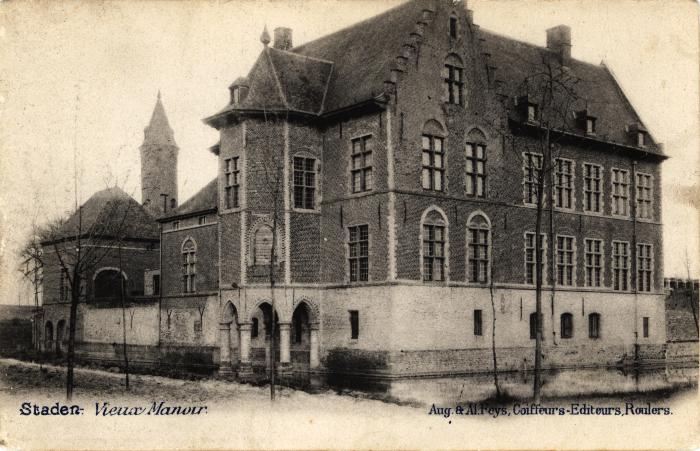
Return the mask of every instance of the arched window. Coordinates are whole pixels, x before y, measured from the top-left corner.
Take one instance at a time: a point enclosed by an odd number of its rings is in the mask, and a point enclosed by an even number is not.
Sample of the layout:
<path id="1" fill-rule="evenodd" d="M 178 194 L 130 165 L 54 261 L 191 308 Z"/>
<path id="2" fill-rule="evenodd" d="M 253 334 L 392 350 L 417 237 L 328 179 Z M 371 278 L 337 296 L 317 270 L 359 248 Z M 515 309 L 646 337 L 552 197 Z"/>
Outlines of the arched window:
<path id="1" fill-rule="evenodd" d="M 254 250 L 253 254 L 254 258 L 253 265 L 268 265 L 271 259 L 273 236 L 273 229 L 268 225 L 262 225 L 255 231 L 253 244 Z M 277 255 L 275 259 L 277 261 Z"/>
<path id="2" fill-rule="evenodd" d="M 484 197 L 486 189 L 486 174 L 485 170 L 486 166 L 486 140 L 484 135 L 479 129 L 473 129 L 468 135 L 466 146 L 466 194 L 470 196 Z"/>
<path id="3" fill-rule="evenodd" d="M 123 274 L 116 268 L 109 268 L 107 269 L 100 269 L 96 274 L 94 280 L 94 296 L 97 299 L 112 298 L 117 298 L 121 296 L 122 284 L 125 282 Z"/>
<path id="4" fill-rule="evenodd" d="M 560 318 L 560 326 L 561 330 L 560 337 L 563 339 L 569 339 L 573 337 L 573 315 L 569 313 L 563 313 Z"/>
<path id="5" fill-rule="evenodd" d="M 428 120 L 423 128 L 422 137 L 422 167 L 421 182 L 423 189 L 429 190 L 440 191 L 444 190 L 445 155 L 444 146 L 444 129 L 440 123 L 434 120 Z"/>
<path id="6" fill-rule="evenodd" d="M 443 71 L 444 85 L 443 101 L 451 104 L 462 105 L 463 93 L 463 64 L 460 58 L 456 55 L 451 54 L 446 58 Z"/>
<path id="7" fill-rule="evenodd" d="M 456 15 L 452 14 L 451 13 L 449 20 L 449 31 L 450 37 L 455 40 L 458 36 L 458 19 Z"/>
<path id="8" fill-rule="evenodd" d="M 487 218 L 481 214 L 477 214 L 470 218 L 468 224 L 468 281 L 474 283 L 488 283 L 490 274 L 490 259 L 489 257 L 490 251 L 489 247 L 490 243 L 490 225 Z"/>
<path id="9" fill-rule="evenodd" d="M 447 222 L 442 214 L 436 210 L 429 210 L 422 221 L 422 237 L 423 281 L 444 281 L 446 277 L 446 255 L 447 233 Z"/>
<path id="10" fill-rule="evenodd" d="M 599 313 L 590 313 L 589 316 L 589 338 L 595 339 L 600 338 L 600 318 L 601 318 Z"/>
<path id="11" fill-rule="evenodd" d="M 537 333 L 537 313 L 535 312 L 530 314 L 529 319 L 530 339 L 536 339 Z"/>
<path id="12" fill-rule="evenodd" d="M 185 293 L 192 293 L 196 292 L 196 244 L 190 237 L 182 244 L 182 269 L 183 291 Z"/>

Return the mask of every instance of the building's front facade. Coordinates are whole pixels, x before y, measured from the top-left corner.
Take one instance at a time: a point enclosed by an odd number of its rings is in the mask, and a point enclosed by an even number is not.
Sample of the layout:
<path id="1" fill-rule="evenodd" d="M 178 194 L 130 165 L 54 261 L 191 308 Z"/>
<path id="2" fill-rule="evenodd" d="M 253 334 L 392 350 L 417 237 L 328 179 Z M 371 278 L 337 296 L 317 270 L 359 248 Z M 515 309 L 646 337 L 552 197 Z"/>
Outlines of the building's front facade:
<path id="1" fill-rule="evenodd" d="M 462 3 L 420 0 L 408 2 L 381 15 L 299 47 L 292 47 L 291 29 L 277 28 L 273 39 L 264 31 L 262 52 L 248 75 L 231 84 L 229 106 L 204 122 L 220 131 L 220 142 L 210 149 L 219 159 L 217 177 L 192 198 L 172 210 L 164 197 L 160 217 L 160 289 L 147 309 L 156 313 L 157 331 L 150 321 L 142 327 L 156 334 L 152 347 L 168 347 L 213 362 L 222 371 L 246 376 L 266 366 L 273 311 L 278 315 L 277 343 L 280 368 L 387 376 L 444 375 L 491 370 L 494 326 L 499 369 L 531 368 L 534 360 L 535 262 L 534 166 L 542 159 L 543 104 L 530 78 L 543 64 L 578 82 L 562 126 L 552 132 L 556 140 L 553 233 L 548 233 L 549 215 L 545 212 L 545 243 L 544 286 L 542 295 L 545 367 L 610 365 L 628 359 L 662 359 L 665 345 L 660 164 L 665 158 L 607 68 L 571 59 L 569 27 L 548 29 L 546 49 L 482 31 Z M 159 174 L 158 183 L 143 182 L 153 198 L 176 190 L 175 172 L 156 170 L 165 159 L 144 158 L 144 174 Z M 143 150 L 178 155 L 169 126 L 164 141 Z M 270 287 L 270 257 L 274 241 L 274 291 Z"/>

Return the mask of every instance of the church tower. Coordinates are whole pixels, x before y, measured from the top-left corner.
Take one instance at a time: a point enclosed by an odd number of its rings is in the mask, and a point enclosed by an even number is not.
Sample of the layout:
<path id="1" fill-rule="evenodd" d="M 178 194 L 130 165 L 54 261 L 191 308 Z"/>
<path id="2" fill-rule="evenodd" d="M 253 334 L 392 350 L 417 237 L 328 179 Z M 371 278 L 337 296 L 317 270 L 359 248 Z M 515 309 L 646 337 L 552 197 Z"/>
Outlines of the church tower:
<path id="1" fill-rule="evenodd" d="M 178 206 L 177 178 L 177 166 L 178 148 L 175 142 L 172 128 L 170 126 L 161 99 L 160 91 L 149 125 L 144 129 L 144 141 L 140 148 L 141 156 L 142 203 L 148 212 L 155 217 L 162 216 Z"/>

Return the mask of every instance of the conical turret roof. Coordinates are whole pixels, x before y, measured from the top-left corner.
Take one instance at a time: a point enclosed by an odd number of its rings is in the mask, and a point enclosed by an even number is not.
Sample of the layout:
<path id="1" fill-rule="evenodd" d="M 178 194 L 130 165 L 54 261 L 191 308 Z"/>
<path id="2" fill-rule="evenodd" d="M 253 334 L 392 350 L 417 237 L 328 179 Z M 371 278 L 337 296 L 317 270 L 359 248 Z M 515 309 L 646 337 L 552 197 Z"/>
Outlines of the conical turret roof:
<path id="1" fill-rule="evenodd" d="M 143 145 L 171 145 L 176 146 L 173 131 L 169 124 L 162 102 L 160 92 L 159 90 L 156 104 L 151 117 L 150 123 L 144 130 L 144 140 Z"/>

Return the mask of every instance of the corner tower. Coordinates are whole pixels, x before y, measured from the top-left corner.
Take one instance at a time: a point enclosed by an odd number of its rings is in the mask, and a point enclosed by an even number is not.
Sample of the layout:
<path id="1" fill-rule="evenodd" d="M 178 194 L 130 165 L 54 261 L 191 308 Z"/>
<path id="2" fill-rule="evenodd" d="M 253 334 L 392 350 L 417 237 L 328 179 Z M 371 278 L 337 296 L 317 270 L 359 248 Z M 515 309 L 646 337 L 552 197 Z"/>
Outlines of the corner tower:
<path id="1" fill-rule="evenodd" d="M 144 141 L 140 148 L 141 156 L 142 203 L 148 212 L 155 217 L 159 217 L 178 206 L 177 177 L 177 166 L 178 148 L 175 142 L 172 128 L 170 126 L 161 99 L 160 91 L 149 125 L 144 130 Z"/>

